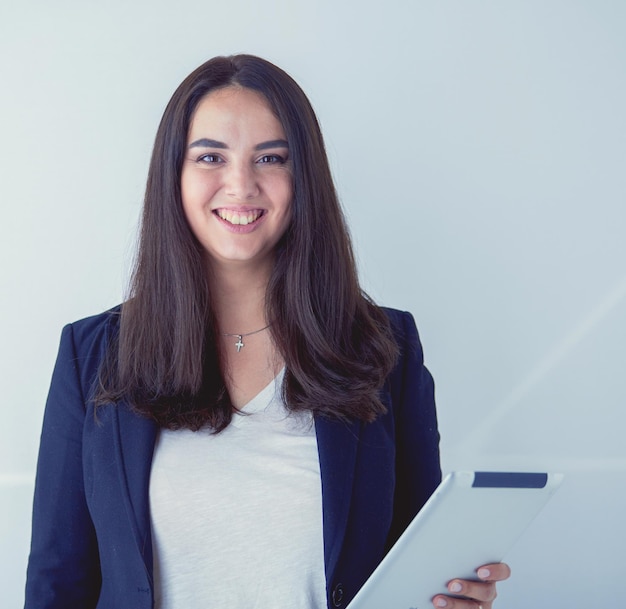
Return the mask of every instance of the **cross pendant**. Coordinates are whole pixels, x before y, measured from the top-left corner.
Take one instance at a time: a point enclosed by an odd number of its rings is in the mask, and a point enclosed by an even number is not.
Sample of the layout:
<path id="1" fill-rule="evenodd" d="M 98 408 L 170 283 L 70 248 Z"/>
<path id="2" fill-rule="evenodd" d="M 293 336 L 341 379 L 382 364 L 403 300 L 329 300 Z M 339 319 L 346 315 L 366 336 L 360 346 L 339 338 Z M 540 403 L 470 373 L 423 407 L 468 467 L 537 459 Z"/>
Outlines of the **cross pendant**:
<path id="1" fill-rule="evenodd" d="M 237 343 L 235 343 L 236 348 L 237 346 L 237 352 L 240 352 L 241 348 L 244 347 L 244 344 L 242 340 L 242 335 L 238 335 L 238 339 Z"/>

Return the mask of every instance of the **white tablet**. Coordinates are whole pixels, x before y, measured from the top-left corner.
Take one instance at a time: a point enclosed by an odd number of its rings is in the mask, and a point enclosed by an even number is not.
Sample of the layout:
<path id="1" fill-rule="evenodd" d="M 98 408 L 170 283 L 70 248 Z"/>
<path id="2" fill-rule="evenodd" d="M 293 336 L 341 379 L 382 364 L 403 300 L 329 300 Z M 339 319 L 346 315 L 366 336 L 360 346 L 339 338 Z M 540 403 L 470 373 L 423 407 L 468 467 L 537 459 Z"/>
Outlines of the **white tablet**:
<path id="1" fill-rule="evenodd" d="M 453 472 L 445 478 L 349 605 L 347 609 L 432 609 L 432 596 L 441 593 L 452 596 L 445 586 L 452 578 L 477 579 L 475 569 L 482 565 L 501 561 L 514 543 L 546 503 L 561 482 L 562 474 L 486 472 Z"/>

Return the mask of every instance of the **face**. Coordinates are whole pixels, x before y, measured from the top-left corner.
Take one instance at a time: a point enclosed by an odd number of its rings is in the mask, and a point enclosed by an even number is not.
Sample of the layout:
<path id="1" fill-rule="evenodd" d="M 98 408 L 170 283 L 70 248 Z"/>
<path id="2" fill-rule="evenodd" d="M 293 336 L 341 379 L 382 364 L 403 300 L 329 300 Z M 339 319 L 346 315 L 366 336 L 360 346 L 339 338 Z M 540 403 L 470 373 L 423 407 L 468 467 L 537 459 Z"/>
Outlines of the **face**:
<path id="1" fill-rule="evenodd" d="M 292 174 L 288 146 L 283 128 L 262 95 L 251 90 L 233 86 L 209 93 L 197 106 L 190 125 L 181 179 L 182 202 L 186 218 L 194 234 L 205 250 L 210 264 L 233 270 L 244 265 L 256 265 L 267 270 L 273 262 L 274 248 L 288 227 L 291 218 Z"/>

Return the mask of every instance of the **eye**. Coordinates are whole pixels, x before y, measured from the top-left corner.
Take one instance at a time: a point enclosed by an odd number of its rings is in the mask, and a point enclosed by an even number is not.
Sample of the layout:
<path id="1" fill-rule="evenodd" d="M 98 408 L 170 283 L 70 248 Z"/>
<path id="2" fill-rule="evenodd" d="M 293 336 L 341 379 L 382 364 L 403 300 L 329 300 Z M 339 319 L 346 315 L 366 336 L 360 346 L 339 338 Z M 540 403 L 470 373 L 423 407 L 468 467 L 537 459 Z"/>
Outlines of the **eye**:
<path id="1" fill-rule="evenodd" d="M 285 158 L 279 155 L 275 154 L 269 154 L 265 155 L 258 159 L 257 163 L 264 164 L 283 164 L 286 162 Z"/>
<path id="2" fill-rule="evenodd" d="M 203 155 L 197 158 L 197 162 L 210 164 L 219 163 L 223 162 L 223 159 L 219 156 L 215 154 L 203 154 Z"/>

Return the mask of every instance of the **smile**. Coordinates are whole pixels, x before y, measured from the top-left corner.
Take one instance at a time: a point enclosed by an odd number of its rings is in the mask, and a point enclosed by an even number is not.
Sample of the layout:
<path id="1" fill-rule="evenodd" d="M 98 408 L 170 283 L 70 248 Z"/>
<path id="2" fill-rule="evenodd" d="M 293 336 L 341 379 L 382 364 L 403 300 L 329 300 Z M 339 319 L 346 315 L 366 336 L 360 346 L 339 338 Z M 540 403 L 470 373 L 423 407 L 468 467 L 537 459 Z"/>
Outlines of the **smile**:
<path id="1" fill-rule="evenodd" d="M 259 219 L 264 214 L 264 210 L 259 209 L 244 211 L 234 211 L 227 209 L 218 209 L 213 212 L 223 220 L 233 225 L 247 225 L 252 223 Z"/>

